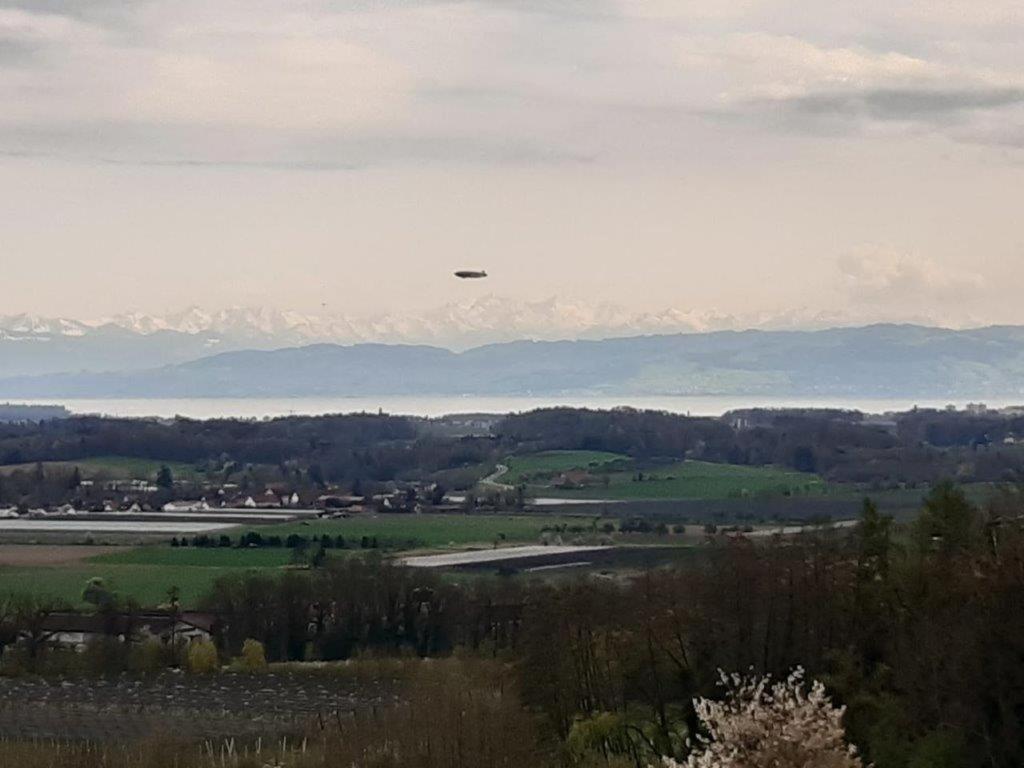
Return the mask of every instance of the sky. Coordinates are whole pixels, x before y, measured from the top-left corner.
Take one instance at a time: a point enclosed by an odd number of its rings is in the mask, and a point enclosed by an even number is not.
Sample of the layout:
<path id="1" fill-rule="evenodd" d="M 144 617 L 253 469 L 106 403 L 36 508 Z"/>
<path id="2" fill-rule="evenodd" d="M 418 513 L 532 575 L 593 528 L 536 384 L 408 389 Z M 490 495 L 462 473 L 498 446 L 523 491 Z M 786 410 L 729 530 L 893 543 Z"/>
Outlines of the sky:
<path id="1" fill-rule="evenodd" d="M 0 0 L 0 312 L 91 318 L 122 313 L 239 306 L 358 315 L 416 313 L 491 296 L 524 303 L 550 300 L 732 318 L 733 325 L 791 325 L 910 320 L 954 326 L 1022 322 L 1024 140 L 1024 5 L 1006 0 L 835 3 L 755 0 L 393 0 L 386 2 L 323 0 Z M 487 281 L 457 281 L 450 273 L 459 268 L 486 268 Z"/>

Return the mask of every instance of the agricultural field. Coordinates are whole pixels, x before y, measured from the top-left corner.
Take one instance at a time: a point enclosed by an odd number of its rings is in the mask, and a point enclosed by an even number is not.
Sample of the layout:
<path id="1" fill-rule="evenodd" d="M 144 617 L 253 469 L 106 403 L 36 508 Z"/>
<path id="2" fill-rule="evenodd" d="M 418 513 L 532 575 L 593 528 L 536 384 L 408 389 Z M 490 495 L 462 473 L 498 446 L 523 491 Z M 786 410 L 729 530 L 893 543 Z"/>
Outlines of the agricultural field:
<path id="1" fill-rule="evenodd" d="M 161 736 L 176 731 L 198 739 L 252 736 L 270 740 L 281 735 L 300 734 L 311 725 L 311 718 L 335 718 L 396 703 L 400 684 L 396 680 L 342 675 L 272 671 L 262 675 L 228 674 L 211 677 L 164 674 L 137 679 L 117 677 L 76 680 L 72 687 L 60 680 L 31 677 L 0 678 L 0 740 L 18 739 L 105 742 L 126 742 Z"/>
<path id="2" fill-rule="evenodd" d="M 288 564 L 291 559 L 291 551 L 284 548 L 261 548 L 257 549 L 174 547 L 162 545 L 123 548 L 91 558 L 89 562 L 97 565 L 217 568 L 276 568 Z"/>
<path id="3" fill-rule="evenodd" d="M 596 471 L 611 469 L 618 465 L 625 465 L 631 462 L 629 457 L 621 454 L 599 451 L 548 451 L 525 455 L 509 457 L 504 463 L 509 471 L 495 480 L 498 482 L 511 485 L 527 484 L 532 485 L 553 475 L 578 469 Z"/>
<path id="4" fill-rule="evenodd" d="M 0 567 L 51 566 L 59 566 L 79 564 L 101 555 L 122 551 L 120 547 L 112 546 L 62 545 L 44 545 L 0 544 Z"/>
<path id="5" fill-rule="evenodd" d="M 183 605 L 195 606 L 219 577 L 252 569 L 279 569 L 291 563 L 294 551 L 286 548 L 171 547 L 168 542 L 134 547 L 104 547 L 44 545 L 8 546 L 7 565 L 0 559 L 0 593 L 27 593 L 54 598 L 72 605 L 80 605 L 82 589 L 90 578 L 101 577 L 115 593 L 149 607 L 165 601 L 169 588 L 178 587 Z M 351 549 L 327 551 L 332 558 L 360 552 L 362 539 L 376 540 L 377 550 L 389 551 L 454 549 L 474 546 L 489 547 L 495 544 L 536 543 L 542 538 L 542 529 L 567 526 L 596 530 L 602 521 L 592 518 L 498 515 L 392 515 L 327 520 L 301 521 L 253 528 L 237 527 L 227 531 L 234 541 L 250 529 L 264 537 L 297 534 L 306 538 L 344 536 Z"/>
<path id="6" fill-rule="evenodd" d="M 817 475 L 772 467 L 758 467 L 690 461 L 637 468 L 627 457 L 611 453 L 580 451 L 555 451 L 510 458 L 506 463 L 510 470 L 499 481 L 511 484 L 525 483 L 533 496 L 617 500 L 699 499 L 720 499 L 789 494 L 821 495 L 829 491 L 827 484 Z"/>
<path id="7" fill-rule="evenodd" d="M 170 587 L 178 587 L 182 604 L 187 607 L 195 607 L 219 577 L 248 570 L 240 567 L 198 567 L 186 565 L 137 565 L 79 564 L 51 567 L 0 567 L 0 594 L 26 594 L 59 601 L 73 607 L 82 607 L 82 591 L 89 579 L 96 577 L 102 578 L 110 589 L 123 598 L 132 598 L 142 606 L 151 607 L 166 602 Z"/>
<path id="8" fill-rule="evenodd" d="M 535 542 L 541 537 L 542 529 L 564 524 L 590 526 L 596 518 L 581 518 L 529 515 L 456 515 L 447 514 L 405 515 L 394 514 L 327 520 L 300 521 L 254 528 L 264 538 L 273 535 L 286 536 L 293 534 L 309 537 L 327 535 L 332 537 L 343 536 L 348 542 L 357 543 L 364 537 L 376 538 L 379 548 L 392 550 L 431 549 L 507 543 Z"/>

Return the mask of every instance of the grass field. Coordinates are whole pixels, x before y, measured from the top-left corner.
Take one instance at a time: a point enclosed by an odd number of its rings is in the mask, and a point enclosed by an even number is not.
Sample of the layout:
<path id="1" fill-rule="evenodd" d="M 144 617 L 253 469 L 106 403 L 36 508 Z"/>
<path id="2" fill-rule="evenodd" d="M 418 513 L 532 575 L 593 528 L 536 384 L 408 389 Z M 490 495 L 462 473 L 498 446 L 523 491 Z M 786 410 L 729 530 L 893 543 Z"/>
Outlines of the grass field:
<path id="1" fill-rule="evenodd" d="M 771 467 L 756 467 L 693 461 L 680 462 L 642 469 L 643 479 L 638 481 L 638 469 L 623 464 L 628 458 L 612 453 L 577 451 L 556 451 L 509 458 L 509 472 L 499 480 L 511 484 L 526 482 L 532 495 L 616 500 L 675 499 L 717 499 L 787 493 L 822 494 L 828 491 L 826 483 L 816 475 Z M 560 488 L 550 484 L 554 475 L 574 469 L 581 469 L 590 472 L 596 483 L 577 489 Z"/>
<path id="2" fill-rule="evenodd" d="M 102 577 L 112 589 L 124 598 L 131 597 L 144 606 L 155 606 L 166 601 L 167 591 L 172 586 L 179 588 L 182 604 L 189 607 L 197 605 L 200 599 L 220 576 L 247 570 L 243 568 L 200 567 L 188 565 L 121 565 L 95 564 L 64 567 L 0 567 L 0 593 L 30 594 L 39 597 L 55 598 L 72 606 L 81 605 L 81 593 L 87 581 L 94 577 Z"/>
<path id="3" fill-rule="evenodd" d="M 161 466 L 166 465 L 170 468 L 175 478 L 184 479 L 192 477 L 197 473 L 192 465 L 184 463 L 116 456 L 103 456 L 56 462 L 43 462 L 44 468 L 57 469 L 64 469 L 71 473 L 74 467 L 78 467 L 83 479 L 119 480 L 140 479 L 154 480 Z M 17 471 L 31 470 L 36 466 L 33 462 L 25 464 L 12 464 L 0 466 L 0 474 L 7 474 Z"/>
<path id="4" fill-rule="evenodd" d="M 538 477 L 578 469 L 596 469 L 617 462 L 629 462 L 629 457 L 614 453 L 598 451 L 549 451 L 519 456 L 509 457 L 504 463 L 510 471 L 498 478 L 498 482 L 516 485 L 523 483 L 532 484 Z"/>
<path id="5" fill-rule="evenodd" d="M 245 549 L 227 548 L 175 548 L 165 545 L 154 545 L 132 548 L 122 548 L 117 551 L 98 555 L 90 559 L 90 564 L 107 565 L 139 565 L 163 567 L 228 568 L 275 568 L 288 564 L 291 560 L 292 551 L 284 548 L 249 548 Z"/>

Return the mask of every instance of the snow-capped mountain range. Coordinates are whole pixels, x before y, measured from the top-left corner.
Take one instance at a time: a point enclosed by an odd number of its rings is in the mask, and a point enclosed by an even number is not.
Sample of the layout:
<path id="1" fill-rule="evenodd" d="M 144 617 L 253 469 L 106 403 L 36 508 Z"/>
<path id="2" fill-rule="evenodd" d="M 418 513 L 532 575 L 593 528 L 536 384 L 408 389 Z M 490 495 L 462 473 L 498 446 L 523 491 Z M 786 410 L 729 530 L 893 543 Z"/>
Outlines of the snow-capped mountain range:
<path id="1" fill-rule="evenodd" d="M 495 296 L 487 296 L 470 302 L 448 304 L 418 313 L 388 313 L 371 316 L 316 314 L 245 307 L 237 307 L 210 312 L 194 307 L 181 312 L 160 317 L 138 314 L 119 315 L 91 325 L 111 324 L 142 334 L 169 331 L 191 334 L 216 334 L 229 338 L 274 339 L 290 343 L 311 342 L 355 343 L 377 342 L 392 343 L 426 343 L 458 349 L 480 344 L 519 339 L 556 339 L 658 332 L 699 331 L 731 324 L 734 320 L 711 313 L 690 312 L 673 309 L 655 313 L 634 313 L 612 304 L 589 305 L 555 299 L 533 302 L 520 302 Z"/>
<path id="2" fill-rule="evenodd" d="M 670 309 L 652 312 L 635 312 L 611 303 L 588 304 L 552 298 L 533 302 L 518 301 L 490 294 L 470 302 L 446 304 L 420 313 L 389 313 L 372 316 L 356 316 L 288 311 L 250 307 L 232 307 L 211 312 L 194 306 L 177 313 L 155 315 L 133 312 L 86 320 L 46 317 L 24 314 L 0 316 L 0 338 L 29 338 L 41 336 L 79 337 L 106 328 L 144 335 L 166 332 L 272 340 L 347 343 L 374 342 L 397 343 L 431 343 L 454 348 L 514 339 L 557 339 L 650 333 L 693 332 L 751 327 L 820 326 L 837 319 L 798 310 L 791 318 L 777 313 L 742 318 L 713 311 Z"/>
<path id="3" fill-rule="evenodd" d="M 590 304 L 554 298 L 529 303 L 490 294 L 470 302 L 447 304 L 421 312 L 390 312 L 370 317 L 238 307 L 209 311 L 196 307 L 165 315 L 126 313 L 90 320 L 42 317 L 24 314 L 0 316 L 0 377 L 84 371 L 134 370 L 184 362 L 217 353 L 247 349 L 264 350 L 320 343 L 349 344 L 367 343 L 426 344 L 458 351 L 487 344 L 519 340 L 599 339 L 639 335 L 745 329 L 811 329 L 852 323 L 851 319 L 802 310 L 740 317 L 709 311 L 673 309 L 640 313 L 609 303 Z"/>

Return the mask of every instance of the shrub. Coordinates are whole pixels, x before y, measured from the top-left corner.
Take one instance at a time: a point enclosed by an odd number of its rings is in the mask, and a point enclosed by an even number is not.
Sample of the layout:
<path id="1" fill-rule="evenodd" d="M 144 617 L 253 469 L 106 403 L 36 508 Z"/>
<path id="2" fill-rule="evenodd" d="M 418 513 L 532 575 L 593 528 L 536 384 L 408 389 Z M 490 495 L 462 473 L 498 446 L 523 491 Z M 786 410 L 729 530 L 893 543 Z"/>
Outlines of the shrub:
<path id="1" fill-rule="evenodd" d="M 250 673 L 264 672 L 267 668 L 267 663 L 264 645 L 255 639 L 250 638 L 245 640 L 243 644 L 240 658 L 238 660 L 238 668 L 242 671 Z"/>
<path id="2" fill-rule="evenodd" d="M 131 647 L 128 659 L 128 666 L 131 671 L 138 674 L 154 674 L 172 666 L 174 659 L 173 649 L 156 639 L 148 639 Z"/>
<path id="3" fill-rule="evenodd" d="M 195 640 L 189 645 L 187 655 L 187 666 L 189 671 L 195 674 L 207 674 L 217 671 L 219 667 L 219 661 L 216 647 L 211 640 Z"/>

